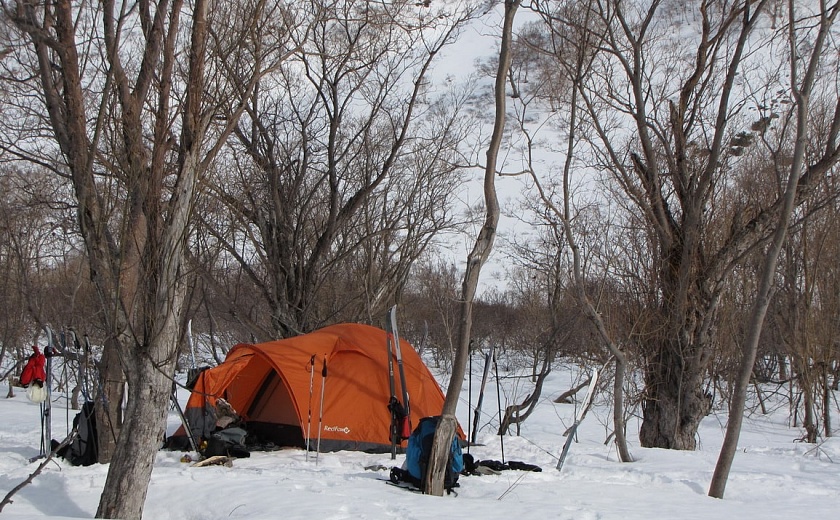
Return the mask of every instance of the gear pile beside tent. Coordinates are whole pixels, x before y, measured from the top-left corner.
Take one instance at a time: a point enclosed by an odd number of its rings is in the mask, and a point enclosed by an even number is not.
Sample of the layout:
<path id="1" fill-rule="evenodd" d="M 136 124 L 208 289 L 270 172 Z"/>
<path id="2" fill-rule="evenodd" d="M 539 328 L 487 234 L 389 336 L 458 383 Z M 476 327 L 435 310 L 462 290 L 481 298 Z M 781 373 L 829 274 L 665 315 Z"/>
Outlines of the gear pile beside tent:
<path id="1" fill-rule="evenodd" d="M 387 333 L 375 327 L 359 324 L 340 324 L 292 338 L 257 344 L 240 344 L 231 349 L 224 363 L 199 374 L 183 414 L 196 441 L 209 440 L 217 427 L 217 401 L 222 398 L 236 411 L 247 434 L 248 445 L 254 449 L 291 446 L 325 451 L 353 450 L 384 454 L 391 450 L 391 427 L 389 363 L 395 363 L 394 353 L 390 351 Z M 405 373 L 405 387 L 411 398 L 411 420 L 418 423 L 420 418 L 441 414 L 444 396 L 432 374 L 408 342 L 402 340 L 402 362 Z M 187 433 L 183 425 L 168 442 L 170 447 L 187 446 Z M 402 392 L 402 379 L 397 379 L 398 395 Z M 463 440 L 463 433 L 459 428 L 458 435 Z"/>

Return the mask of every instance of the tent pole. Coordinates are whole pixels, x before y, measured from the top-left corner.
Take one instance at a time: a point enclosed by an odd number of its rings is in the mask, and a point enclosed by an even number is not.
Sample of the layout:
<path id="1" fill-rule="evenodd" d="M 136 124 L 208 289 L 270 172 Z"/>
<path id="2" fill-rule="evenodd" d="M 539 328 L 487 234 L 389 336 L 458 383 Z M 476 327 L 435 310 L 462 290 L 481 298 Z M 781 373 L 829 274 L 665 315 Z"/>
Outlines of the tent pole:
<path id="1" fill-rule="evenodd" d="M 325 353 L 322 374 L 322 381 L 320 402 L 320 406 L 318 428 L 318 432 L 316 454 L 316 466 L 319 459 L 321 439 L 322 426 L 323 414 L 324 396 L 325 392 L 325 383 L 327 376 L 327 356 Z"/>

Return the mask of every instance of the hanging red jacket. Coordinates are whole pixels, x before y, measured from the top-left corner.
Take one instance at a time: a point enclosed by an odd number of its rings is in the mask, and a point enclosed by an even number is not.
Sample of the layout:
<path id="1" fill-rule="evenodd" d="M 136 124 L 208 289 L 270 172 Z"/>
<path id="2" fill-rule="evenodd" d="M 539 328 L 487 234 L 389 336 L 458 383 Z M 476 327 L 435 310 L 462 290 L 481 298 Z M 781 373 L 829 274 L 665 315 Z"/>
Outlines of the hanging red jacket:
<path id="1" fill-rule="evenodd" d="M 46 367 L 46 358 L 40 351 L 37 345 L 33 347 L 34 353 L 30 356 L 28 361 L 24 368 L 20 378 L 20 383 L 24 388 L 33 383 L 43 386 L 46 376 L 45 365 Z"/>

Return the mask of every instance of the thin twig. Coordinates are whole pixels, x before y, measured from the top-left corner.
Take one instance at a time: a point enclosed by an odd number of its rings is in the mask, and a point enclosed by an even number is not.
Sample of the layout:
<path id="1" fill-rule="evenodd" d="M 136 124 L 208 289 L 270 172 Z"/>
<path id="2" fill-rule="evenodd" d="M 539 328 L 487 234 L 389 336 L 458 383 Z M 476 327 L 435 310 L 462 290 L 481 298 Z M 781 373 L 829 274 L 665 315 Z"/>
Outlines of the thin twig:
<path id="1" fill-rule="evenodd" d="M 14 495 L 24 487 L 32 482 L 36 476 L 38 476 L 46 465 L 52 460 L 56 453 L 71 443 L 75 439 L 78 434 L 78 428 L 74 427 L 70 434 L 50 452 L 46 458 L 30 476 L 14 488 L 8 493 L 0 503 L 0 512 L 2 512 L 4 506 L 13 502 L 11 499 Z"/>
<path id="2" fill-rule="evenodd" d="M 509 487 L 506 491 L 499 496 L 497 500 L 501 501 L 504 497 L 510 493 L 520 482 L 528 473 L 526 472 L 522 472 L 522 473 Z"/>

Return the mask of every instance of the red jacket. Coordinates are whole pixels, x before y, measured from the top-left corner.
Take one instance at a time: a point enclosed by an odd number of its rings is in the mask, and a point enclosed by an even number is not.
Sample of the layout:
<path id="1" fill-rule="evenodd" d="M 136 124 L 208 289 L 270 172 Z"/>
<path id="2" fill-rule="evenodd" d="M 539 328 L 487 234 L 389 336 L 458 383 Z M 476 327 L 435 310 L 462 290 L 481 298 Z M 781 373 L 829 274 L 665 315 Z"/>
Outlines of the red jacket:
<path id="1" fill-rule="evenodd" d="M 24 368 L 20 378 L 20 383 L 24 388 L 33 383 L 43 386 L 43 384 L 46 379 L 46 373 L 45 369 L 46 363 L 46 359 L 37 346 L 33 346 L 34 353 L 30 356 L 28 361 Z"/>

